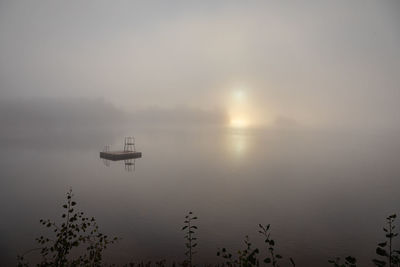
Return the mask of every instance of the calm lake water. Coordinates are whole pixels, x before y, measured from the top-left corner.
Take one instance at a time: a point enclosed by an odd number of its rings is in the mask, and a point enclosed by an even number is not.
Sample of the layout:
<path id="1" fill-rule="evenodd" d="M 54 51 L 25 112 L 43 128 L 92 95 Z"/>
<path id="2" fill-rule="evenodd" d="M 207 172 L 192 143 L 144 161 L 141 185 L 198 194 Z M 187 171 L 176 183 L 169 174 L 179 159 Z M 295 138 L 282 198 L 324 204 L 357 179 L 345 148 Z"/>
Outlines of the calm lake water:
<path id="1" fill-rule="evenodd" d="M 36 246 L 33 238 L 45 233 L 38 221 L 42 218 L 58 218 L 61 214 L 65 193 L 72 188 L 80 209 L 90 216 L 95 216 L 103 232 L 124 238 L 106 252 L 107 262 L 123 263 L 132 260 L 163 259 L 182 260 L 184 251 L 183 234 L 180 230 L 186 213 L 191 210 L 199 217 L 198 226 L 199 247 L 195 260 L 199 263 L 215 262 L 217 248 L 226 247 L 234 251 L 243 246 L 243 239 L 247 235 L 257 244 L 262 241 L 257 228 L 259 223 L 271 223 L 273 236 L 281 253 L 294 258 L 299 266 L 326 266 L 329 257 L 353 255 L 359 258 L 363 266 L 371 265 L 369 260 L 374 256 L 376 244 L 382 241 L 382 228 L 386 216 L 394 212 L 400 213 L 400 141 L 398 135 L 335 132 L 301 129 L 238 130 L 215 127 L 202 127 L 186 129 L 182 127 L 151 127 L 136 128 L 112 131 L 86 130 L 65 133 L 62 129 L 51 133 L 39 133 L 1 140 L 0 161 L 0 206 L 1 210 L 0 231 L 0 254 L 2 265 L 14 265 L 16 255 Z M 135 160 L 135 171 L 126 172 L 123 162 L 112 162 L 107 167 L 98 156 L 104 145 L 111 144 L 114 149 L 122 148 L 124 136 L 135 135 L 137 150 L 143 152 L 143 158 Z"/>

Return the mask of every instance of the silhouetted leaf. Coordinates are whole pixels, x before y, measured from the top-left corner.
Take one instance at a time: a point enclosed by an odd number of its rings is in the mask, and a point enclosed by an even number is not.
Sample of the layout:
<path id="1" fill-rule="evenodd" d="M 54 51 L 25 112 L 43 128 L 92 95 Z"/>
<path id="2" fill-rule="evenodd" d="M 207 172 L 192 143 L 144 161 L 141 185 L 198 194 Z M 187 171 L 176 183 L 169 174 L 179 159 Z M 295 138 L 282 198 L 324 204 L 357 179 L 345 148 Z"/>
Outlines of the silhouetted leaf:
<path id="1" fill-rule="evenodd" d="M 385 247 L 387 244 L 387 242 L 381 242 L 383 243 L 379 243 L 378 246 L 383 247 Z"/>
<path id="2" fill-rule="evenodd" d="M 376 259 L 374 259 L 372 260 L 375 265 L 379 267 L 382 267 L 386 265 L 386 262 Z"/>
<path id="3" fill-rule="evenodd" d="M 383 249 L 379 247 L 376 248 L 376 253 L 381 256 L 387 256 L 388 255 L 386 251 L 386 250 Z"/>
<path id="4" fill-rule="evenodd" d="M 351 264 L 355 264 L 356 263 L 356 259 L 354 257 L 350 256 L 349 256 L 345 258 L 347 262 L 349 262 Z"/>

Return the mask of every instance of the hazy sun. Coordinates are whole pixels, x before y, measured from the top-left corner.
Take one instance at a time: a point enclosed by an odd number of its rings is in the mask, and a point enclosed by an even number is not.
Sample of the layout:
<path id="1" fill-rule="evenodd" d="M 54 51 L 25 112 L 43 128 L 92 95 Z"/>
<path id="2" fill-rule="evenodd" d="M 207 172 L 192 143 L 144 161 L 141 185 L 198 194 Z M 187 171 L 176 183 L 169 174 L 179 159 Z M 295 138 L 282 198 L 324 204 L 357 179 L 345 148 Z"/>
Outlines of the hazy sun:
<path id="1" fill-rule="evenodd" d="M 244 128 L 249 127 L 250 123 L 249 116 L 249 103 L 248 103 L 246 95 L 245 90 L 241 89 L 237 89 L 232 92 L 230 97 L 229 112 L 229 126 L 235 128 Z"/>
<path id="2" fill-rule="evenodd" d="M 236 128 L 244 128 L 249 126 L 249 121 L 244 118 L 239 117 L 235 117 L 230 120 L 230 126 Z"/>

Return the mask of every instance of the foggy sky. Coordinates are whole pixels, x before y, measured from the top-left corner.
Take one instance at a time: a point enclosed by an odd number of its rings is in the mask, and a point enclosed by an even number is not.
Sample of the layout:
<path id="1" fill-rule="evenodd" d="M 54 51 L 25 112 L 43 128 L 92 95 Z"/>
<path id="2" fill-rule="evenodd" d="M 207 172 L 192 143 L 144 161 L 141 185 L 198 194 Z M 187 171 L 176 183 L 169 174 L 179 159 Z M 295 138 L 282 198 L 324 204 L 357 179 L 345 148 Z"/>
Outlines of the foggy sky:
<path id="1" fill-rule="evenodd" d="M 400 124 L 400 5 L 398 1 L 287 1 L 52 1 L 1 1 L 0 6 L 0 99 L 69 98 L 104 99 L 116 106 L 131 111 L 155 107 L 174 110 L 178 107 L 197 109 L 224 109 L 225 99 L 235 87 L 244 88 L 252 102 L 270 116 L 291 118 L 306 125 L 315 125 L 375 128 L 398 128 Z"/>

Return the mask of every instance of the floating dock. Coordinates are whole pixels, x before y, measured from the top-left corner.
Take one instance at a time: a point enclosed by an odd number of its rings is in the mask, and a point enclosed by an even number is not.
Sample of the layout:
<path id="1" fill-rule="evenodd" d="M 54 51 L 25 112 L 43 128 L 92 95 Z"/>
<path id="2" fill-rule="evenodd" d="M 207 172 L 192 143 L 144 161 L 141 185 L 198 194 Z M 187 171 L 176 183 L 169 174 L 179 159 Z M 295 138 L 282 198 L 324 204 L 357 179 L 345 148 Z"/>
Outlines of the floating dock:
<path id="1" fill-rule="evenodd" d="M 109 146 L 106 146 L 102 152 L 100 152 L 100 158 L 113 161 L 126 160 L 139 158 L 143 157 L 141 152 L 137 152 L 135 148 L 135 141 L 133 137 L 126 137 L 125 140 L 124 146 L 124 150 L 122 151 L 110 151 Z"/>
<path id="2" fill-rule="evenodd" d="M 109 160 L 116 161 L 130 159 L 140 158 L 142 157 L 142 153 L 141 152 L 131 151 L 102 151 L 104 152 L 100 152 L 100 158 L 106 159 Z"/>

